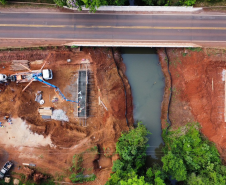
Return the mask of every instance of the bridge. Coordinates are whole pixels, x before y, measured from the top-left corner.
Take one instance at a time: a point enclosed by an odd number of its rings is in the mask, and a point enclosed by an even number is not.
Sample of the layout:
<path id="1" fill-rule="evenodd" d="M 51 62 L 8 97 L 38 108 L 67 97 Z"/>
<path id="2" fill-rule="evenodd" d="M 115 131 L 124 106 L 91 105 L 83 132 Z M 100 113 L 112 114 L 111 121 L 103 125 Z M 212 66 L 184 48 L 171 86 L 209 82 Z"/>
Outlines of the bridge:
<path id="1" fill-rule="evenodd" d="M 31 45 L 57 44 L 64 44 L 82 46 L 120 46 L 143 47 L 196 47 L 205 46 L 209 47 L 213 46 L 226 47 L 226 15 L 213 15 L 213 13 L 196 13 L 180 14 L 166 13 L 162 14 L 158 13 L 144 14 L 100 13 L 91 14 L 87 13 L 59 12 L 47 13 L 39 12 L 22 13 L 16 12 L 12 13 L 6 12 L 0 12 L 0 47 L 4 47 L 13 46 L 18 43 L 24 46 Z"/>

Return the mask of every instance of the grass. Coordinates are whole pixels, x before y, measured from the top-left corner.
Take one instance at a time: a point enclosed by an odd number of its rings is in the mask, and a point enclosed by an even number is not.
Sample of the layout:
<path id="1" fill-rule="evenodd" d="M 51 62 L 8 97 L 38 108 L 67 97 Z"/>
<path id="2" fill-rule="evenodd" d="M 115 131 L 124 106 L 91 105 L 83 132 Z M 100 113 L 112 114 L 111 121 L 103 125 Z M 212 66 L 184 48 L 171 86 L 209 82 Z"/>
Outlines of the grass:
<path id="1" fill-rule="evenodd" d="M 76 49 L 80 46 L 73 45 L 72 44 L 71 48 L 76 48 Z"/>
<path id="2" fill-rule="evenodd" d="M 169 63 L 170 65 L 173 64 L 176 69 L 177 65 L 183 63 L 178 59 Z"/>
<path id="3" fill-rule="evenodd" d="M 198 47 L 197 48 L 189 47 L 190 48 L 186 48 L 191 51 L 201 52 L 202 50 L 202 48 Z"/>
<path id="4" fill-rule="evenodd" d="M 183 55 L 184 58 L 187 54 L 188 53 L 186 53 L 181 54 Z"/>
<path id="5" fill-rule="evenodd" d="M 91 148 L 90 148 L 83 152 L 79 154 L 75 154 L 73 157 L 72 161 L 72 165 L 69 170 L 69 171 L 73 173 L 71 173 L 70 178 L 72 182 L 87 182 L 92 181 L 96 179 L 96 175 L 94 174 L 89 175 L 91 176 L 87 176 L 83 174 L 86 169 L 82 167 L 83 159 L 83 154 L 86 152 L 90 152 L 96 154 L 98 153 L 98 148 L 99 147 L 95 146 Z M 93 166 L 92 168 L 89 168 L 86 170 L 91 172 L 93 170 Z M 60 176 L 57 177 L 60 178 Z"/>
<path id="6" fill-rule="evenodd" d="M 56 171 L 54 178 L 55 176 L 56 181 L 63 181 L 66 176 L 57 172 Z"/>

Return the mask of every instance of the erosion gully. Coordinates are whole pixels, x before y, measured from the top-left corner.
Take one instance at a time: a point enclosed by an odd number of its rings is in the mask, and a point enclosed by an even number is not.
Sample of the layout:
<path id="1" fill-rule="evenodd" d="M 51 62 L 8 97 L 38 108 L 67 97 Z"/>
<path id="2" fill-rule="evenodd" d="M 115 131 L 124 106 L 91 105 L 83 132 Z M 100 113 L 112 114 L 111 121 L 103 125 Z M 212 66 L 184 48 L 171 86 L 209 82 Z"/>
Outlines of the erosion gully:
<path id="1" fill-rule="evenodd" d="M 149 140 L 148 142 L 149 146 L 147 150 L 148 157 L 147 159 L 146 166 L 149 167 L 155 162 L 159 163 L 162 155 L 161 149 L 163 145 L 163 141 L 161 135 L 162 132 L 161 127 L 161 123 L 160 119 L 161 115 L 161 104 L 163 97 L 165 83 L 163 74 L 159 63 L 159 59 L 155 49 L 151 48 L 121 48 L 121 50 L 123 61 L 126 66 L 126 74 L 130 84 L 132 92 L 134 109 L 133 112 L 135 122 L 141 121 L 147 128 L 152 134 L 149 136 Z"/>

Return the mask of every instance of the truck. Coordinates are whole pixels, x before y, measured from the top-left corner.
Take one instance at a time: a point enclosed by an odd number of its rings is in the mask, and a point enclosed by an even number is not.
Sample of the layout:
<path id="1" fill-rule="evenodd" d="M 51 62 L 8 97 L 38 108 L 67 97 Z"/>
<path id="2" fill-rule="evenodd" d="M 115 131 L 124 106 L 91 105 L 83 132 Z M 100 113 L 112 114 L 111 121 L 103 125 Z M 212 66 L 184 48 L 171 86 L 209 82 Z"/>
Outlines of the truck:
<path id="1" fill-rule="evenodd" d="M 0 74 L 0 83 L 2 83 L 7 82 L 8 78 L 7 75 L 3 74 Z"/>
<path id="2" fill-rule="evenodd" d="M 17 73 L 9 76 L 8 79 L 9 79 L 14 82 L 18 83 L 29 82 L 32 80 L 32 78 L 34 82 L 35 81 L 38 81 L 34 79 L 33 78 L 34 73 L 35 74 L 41 73 L 40 72 L 40 70 L 32 70 L 34 71 L 23 72 Z M 49 80 L 53 78 L 52 70 L 50 69 L 43 69 L 41 72 L 42 76 L 41 74 L 40 78 L 45 80 Z"/>
<path id="3" fill-rule="evenodd" d="M 0 179 L 3 179 L 6 173 L 10 170 L 13 165 L 14 164 L 10 161 L 7 161 L 3 167 L 0 172 Z"/>

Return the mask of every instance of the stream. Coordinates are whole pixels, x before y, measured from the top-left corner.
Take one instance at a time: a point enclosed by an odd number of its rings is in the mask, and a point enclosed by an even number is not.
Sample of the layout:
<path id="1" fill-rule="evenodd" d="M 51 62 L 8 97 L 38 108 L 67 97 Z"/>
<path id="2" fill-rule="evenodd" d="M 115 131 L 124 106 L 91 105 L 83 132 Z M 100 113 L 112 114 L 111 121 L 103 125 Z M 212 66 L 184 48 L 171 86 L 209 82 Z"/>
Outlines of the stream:
<path id="1" fill-rule="evenodd" d="M 134 109 L 133 112 L 135 122 L 140 121 L 146 126 L 148 130 L 152 133 L 149 137 L 147 153 L 148 156 L 146 164 L 147 167 L 151 166 L 155 162 L 159 163 L 162 155 L 161 149 L 163 145 L 163 141 L 161 135 L 161 119 L 160 121 L 161 113 L 161 103 L 163 98 L 164 90 L 165 83 L 163 74 L 159 63 L 159 59 L 155 49 L 151 48 L 121 48 L 121 52 L 124 64 L 126 65 L 126 74 L 130 84 L 132 92 Z"/>

